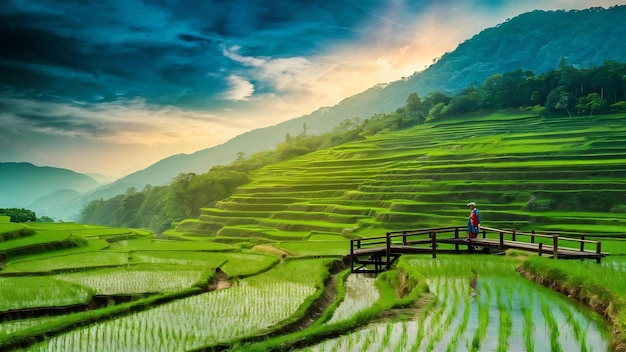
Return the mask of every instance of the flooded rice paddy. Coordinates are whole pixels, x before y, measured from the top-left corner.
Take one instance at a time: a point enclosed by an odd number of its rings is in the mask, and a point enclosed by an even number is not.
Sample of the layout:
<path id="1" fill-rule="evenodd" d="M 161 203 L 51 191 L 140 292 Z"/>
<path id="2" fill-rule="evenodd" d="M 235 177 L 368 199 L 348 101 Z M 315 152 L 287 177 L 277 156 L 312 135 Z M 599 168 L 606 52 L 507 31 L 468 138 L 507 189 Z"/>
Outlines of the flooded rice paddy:
<path id="1" fill-rule="evenodd" d="M 401 321 L 390 321 L 372 324 L 358 330 L 304 349 L 306 351 L 552 351 L 609 351 L 609 333 L 606 325 L 600 316 L 579 305 L 574 301 L 519 276 L 508 263 L 501 267 L 496 261 L 474 262 L 449 262 L 457 259 L 439 259 L 437 260 L 416 260 L 411 264 L 422 266 L 428 277 L 427 281 L 432 299 L 411 316 Z"/>

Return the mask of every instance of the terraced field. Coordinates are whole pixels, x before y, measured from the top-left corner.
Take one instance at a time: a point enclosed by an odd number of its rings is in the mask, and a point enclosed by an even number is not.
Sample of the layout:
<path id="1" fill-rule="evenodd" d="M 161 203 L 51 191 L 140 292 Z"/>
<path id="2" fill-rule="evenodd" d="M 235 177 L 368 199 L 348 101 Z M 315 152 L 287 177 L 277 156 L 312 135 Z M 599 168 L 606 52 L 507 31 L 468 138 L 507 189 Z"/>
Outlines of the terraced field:
<path id="1" fill-rule="evenodd" d="M 251 183 L 237 189 L 234 195 L 211 208 L 203 209 L 200 218 L 183 221 L 170 234 L 174 236 L 208 236 L 223 241 L 244 237 L 269 242 L 303 240 L 319 234 L 330 234 L 348 238 L 383 234 L 388 230 L 464 225 L 467 211 L 464 205 L 469 201 L 477 201 L 485 225 L 498 228 L 549 231 L 553 230 L 589 233 L 621 233 L 626 220 L 626 148 L 626 115 L 620 115 L 548 119 L 522 115 L 492 115 L 469 120 L 456 120 L 424 125 L 402 131 L 378 134 L 364 140 L 309 154 L 283 163 L 270 165 L 253 173 Z"/>
<path id="2" fill-rule="evenodd" d="M 0 223 L 1 244 L 0 263 L 0 351 L 77 351 L 190 350 L 226 343 L 258 334 L 263 335 L 299 320 L 324 291 L 324 284 L 329 275 L 328 267 L 332 261 L 319 259 L 306 259 L 283 262 L 276 256 L 243 251 L 234 246 L 210 241 L 188 242 L 157 239 L 153 234 L 138 230 L 69 223 L 45 223 L 13 224 L 5 217 Z M 49 240 L 62 241 L 63 245 L 51 245 Z"/>
<path id="3" fill-rule="evenodd" d="M 38 223 L 16 224 L 0 219 L 0 350 L 14 351 L 153 350 L 209 351 L 214 350 L 251 351 L 287 350 L 328 351 L 389 350 L 503 351 L 626 350 L 626 301 L 623 277 L 626 260 L 626 243 L 621 235 L 626 217 L 626 143 L 626 115 L 551 120 L 519 115 L 495 115 L 469 120 L 446 121 L 397 132 L 385 133 L 255 170 L 249 183 L 195 219 L 187 219 L 160 236 L 138 229 L 119 229 L 72 223 Z M 374 277 L 350 273 L 341 259 L 349 251 L 349 238 L 384 235 L 389 230 L 442 226 L 463 226 L 467 215 L 466 202 L 478 202 L 484 225 L 508 229 L 585 232 L 602 239 L 603 249 L 611 254 L 599 265 L 590 261 L 559 261 L 510 250 L 505 256 L 474 255 L 429 257 L 403 255 L 391 270 Z M 561 296 L 528 279 L 539 281 L 566 294 Z M 588 304 L 581 307 L 567 295 Z"/>

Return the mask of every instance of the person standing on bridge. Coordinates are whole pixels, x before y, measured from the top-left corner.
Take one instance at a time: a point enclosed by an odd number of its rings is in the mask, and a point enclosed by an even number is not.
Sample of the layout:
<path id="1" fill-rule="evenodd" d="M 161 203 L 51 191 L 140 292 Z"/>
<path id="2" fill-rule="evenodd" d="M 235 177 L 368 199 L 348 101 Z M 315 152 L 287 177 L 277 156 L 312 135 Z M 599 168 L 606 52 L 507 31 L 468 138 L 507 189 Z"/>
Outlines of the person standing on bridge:
<path id="1" fill-rule="evenodd" d="M 470 202 L 466 205 L 470 208 L 470 213 L 468 221 L 468 238 L 477 238 L 480 228 L 480 213 L 476 206 L 476 202 Z"/>

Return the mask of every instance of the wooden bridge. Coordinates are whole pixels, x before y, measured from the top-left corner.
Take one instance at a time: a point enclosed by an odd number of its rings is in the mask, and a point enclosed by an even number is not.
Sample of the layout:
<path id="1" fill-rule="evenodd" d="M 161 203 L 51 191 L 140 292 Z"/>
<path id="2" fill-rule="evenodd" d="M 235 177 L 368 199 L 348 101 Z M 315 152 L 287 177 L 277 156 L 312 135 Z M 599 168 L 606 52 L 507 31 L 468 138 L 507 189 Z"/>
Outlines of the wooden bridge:
<path id="1" fill-rule="evenodd" d="M 481 234 L 476 238 L 468 239 L 466 227 L 442 227 L 434 228 L 387 232 L 385 236 L 355 239 L 351 240 L 350 253 L 343 258 L 350 263 L 352 273 L 379 273 L 389 269 L 402 254 L 417 254 L 421 253 L 430 254 L 435 259 L 438 253 L 483 253 L 502 254 L 508 249 L 516 249 L 525 251 L 536 252 L 540 256 L 545 256 L 557 259 L 595 259 L 598 264 L 609 253 L 601 252 L 601 242 L 584 239 L 586 235 L 580 235 L 576 238 L 560 236 L 556 234 L 538 234 L 533 231 L 529 233 L 498 229 L 487 227 L 481 227 Z"/>

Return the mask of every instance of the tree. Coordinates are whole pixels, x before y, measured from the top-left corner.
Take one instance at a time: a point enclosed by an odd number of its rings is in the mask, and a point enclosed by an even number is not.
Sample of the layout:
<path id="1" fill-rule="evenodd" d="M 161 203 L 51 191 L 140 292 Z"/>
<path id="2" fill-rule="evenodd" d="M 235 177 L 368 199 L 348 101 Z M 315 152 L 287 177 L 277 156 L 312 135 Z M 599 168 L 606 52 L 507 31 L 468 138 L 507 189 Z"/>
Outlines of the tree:
<path id="1" fill-rule="evenodd" d="M 10 216 L 10 222 L 16 222 L 14 223 L 23 222 L 36 221 L 36 215 L 34 211 L 22 208 L 0 208 L 0 215 Z"/>
<path id="2" fill-rule="evenodd" d="M 422 105 L 422 101 L 417 93 L 411 93 L 407 98 L 404 113 L 408 120 L 413 120 L 417 122 L 418 125 L 422 119 L 422 111 L 421 113 Z"/>
<path id="3" fill-rule="evenodd" d="M 426 121 L 431 121 L 436 119 L 440 119 L 443 115 L 443 111 L 446 105 L 445 104 L 440 102 L 433 106 L 429 111 Z"/>
<path id="4" fill-rule="evenodd" d="M 549 93 L 546 102 L 546 109 L 550 112 L 558 110 L 566 110 L 569 116 L 572 117 L 569 108 L 571 101 L 571 95 L 569 94 L 564 86 L 558 86 Z"/>
<path id="5" fill-rule="evenodd" d="M 458 114 L 459 115 L 466 114 L 472 112 L 477 111 L 480 105 L 478 92 L 472 87 L 468 87 L 461 94 L 456 96 L 452 98 L 446 108 L 443 112 L 452 115 Z"/>
<path id="6" fill-rule="evenodd" d="M 576 107 L 580 113 L 586 113 L 588 110 L 590 116 L 594 114 L 592 113 L 601 109 L 607 102 L 597 93 L 591 93 L 584 97 L 580 98 Z"/>
<path id="7" fill-rule="evenodd" d="M 610 105 L 611 109 L 611 112 L 616 113 L 626 112 L 626 101 L 620 101 L 616 103 Z"/>
<path id="8" fill-rule="evenodd" d="M 139 210 L 145 198 L 144 194 L 136 191 L 137 190 L 133 187 L 128 188 L 120 205 L 113 213 L 113 221 L 116 226 L 125 227 L 140 227 L 140 220 L 135 216 Z"/>
<path id="9" fill-rule="evenodd" d="M 42 217 L 37 217 L 36 221 L 39 222 L 54 222 L 54 219 L 53 219 L 48 216 L 40 216 Z"/>

